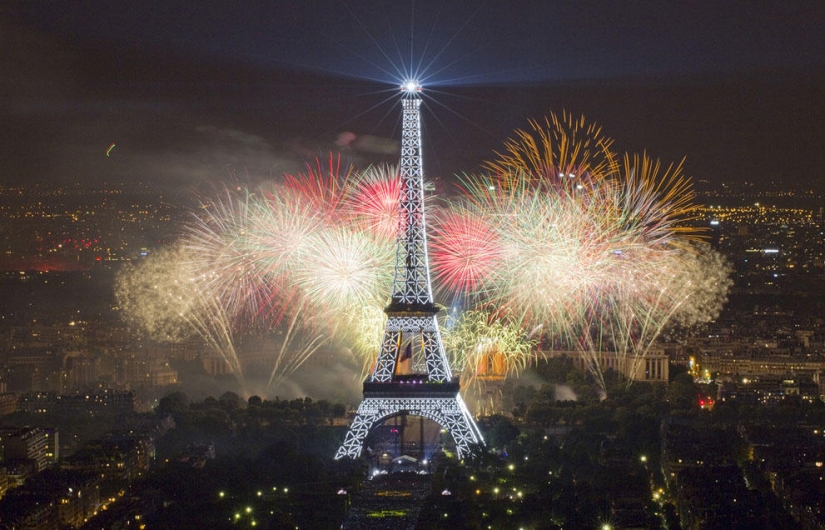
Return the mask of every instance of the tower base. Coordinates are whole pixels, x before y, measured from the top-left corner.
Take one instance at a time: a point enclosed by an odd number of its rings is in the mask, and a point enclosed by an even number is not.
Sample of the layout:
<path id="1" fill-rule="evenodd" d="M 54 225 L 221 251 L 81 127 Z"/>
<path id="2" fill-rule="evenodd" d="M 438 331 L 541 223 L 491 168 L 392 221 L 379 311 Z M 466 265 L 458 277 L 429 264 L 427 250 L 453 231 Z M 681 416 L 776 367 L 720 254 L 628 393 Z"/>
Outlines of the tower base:
<path id="1" fill-rule="evenodd" d="M 471 453 L 471 446 L 484 443 L 478 428 L 458 391 L 446 392 L 423 387 L 442 386 L 437 384 L 427 384 L 419 385 L 420 391 L 413 391 L 413 385 L 403 385 L 408 387 L 404 397 L 389 397 L 389 392 L 368 392 L 365 386 L 365 396 L 359 407 L 343 442 L 335 456 L 335 460 L 347 457 L 356 458 L 360 457 L 366 439 L 372 429 L 387 419 L 400 414 L 405 414 L 424 417 L 437 423 L 450 434 L 455 443 L 458 458 L 463 459 Z M 443 386 L 453 386 L 449 382 Z M 396 396 L 398 392 L 391 392 Z"/>

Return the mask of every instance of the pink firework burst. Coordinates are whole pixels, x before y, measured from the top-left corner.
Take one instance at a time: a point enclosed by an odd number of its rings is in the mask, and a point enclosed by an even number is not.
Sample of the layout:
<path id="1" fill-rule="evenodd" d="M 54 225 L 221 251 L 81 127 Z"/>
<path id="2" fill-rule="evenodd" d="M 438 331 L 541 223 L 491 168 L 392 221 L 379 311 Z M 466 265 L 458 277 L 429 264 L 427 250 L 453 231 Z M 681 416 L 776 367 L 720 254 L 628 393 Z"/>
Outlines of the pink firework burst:
<path id="1" fill-rule="evenodd" d="M 313 210 L 324 215 L 330 220 L 334 219 L 342 214 L 343 207 L 352 188 L 353 167 L 349 165 L 342 165 L 340 154 L 336 156 L 331 153 L 326 167 L 323 166 L 320 159 L 316 159 L 316 167 L 307 164 L 307 171 L 296 175 L 284 174 L 284 187 L 286 191 L 295 195 L 298 201 L 308 206 Z"/>
<path id="2" fill-rule="evenodd" d="M 437 281 L 446 291 L 453 293 L 466 292 L 479 293 L 483 291 L 484 283 L 503 262 L 502 250 L 500 240 L 496 232 L 483 216 L 474 213 L 466 209 L 444 211 L 433 219 L 434 223 L 432 227 L 433 238 L 429 243 L 434 274 Z"/>
<path id="3" fill-rule="evenodd" d="M 381 240 L 391 240 L 395 238 L 398 231 L 401 182 L 397 167 L 392 166 L 372 167 L 361 174 L 357 185 L 349 198 L 348 205 L 349 209 L 348 214 L 361 228 L 372 233 Z"/>

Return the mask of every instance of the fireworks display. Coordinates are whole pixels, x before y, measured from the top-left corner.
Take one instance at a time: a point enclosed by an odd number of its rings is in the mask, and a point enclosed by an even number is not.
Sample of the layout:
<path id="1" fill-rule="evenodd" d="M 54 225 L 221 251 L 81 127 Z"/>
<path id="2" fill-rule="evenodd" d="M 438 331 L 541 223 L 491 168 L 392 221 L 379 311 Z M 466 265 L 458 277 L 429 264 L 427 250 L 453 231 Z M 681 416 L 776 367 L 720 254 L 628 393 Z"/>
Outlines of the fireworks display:
<path id="1" fill-rule="evenodd" d="M 725 261 L 708 247 L 690 227 L 693 191 L 678 165 L 662 170 L 660 164 L 646 156 L 617 156 L 609 150 L 611 141 L 601 137 L 599 129 L 566 115 L 546 119 L 547 130 L 532 121 L 533 132 L 521 131 L 506 144 L 507 153 L 487 165 L 492 175 L 464 177 L 462 184 L 463 194 L 452 207 L 450 214 L 434 224 L 432 257 L 435 277 L 452 293 L 470 297 L 476 305 L 501 314 L 516 315 L 526 330 L 539 325 L 553 348 L 582 352 L 601 387 L 605 387 L 603 369 L 605 358 L 612 356 L 619 360 L 611 366 L 626 366 L 625 373 L 633 373 L 668 324 L 692 325 L 715 318 L 723 305 L 730 284 Z"/>
<path id="2" fill-rule="evenodd" d="M 178 245 L 158 252 L 150 259 L 123 270 L 118 278 L 117 297 L 127 319 L 157 340 L 176 342 L 198 335 L 217 354 L 226 362 L 241 384 L 245 380 L 235 349 L 235 337 L 232 318 L 222 300 L 213 293 L 210 287 L 214 285 L 217 275 L 196 270 L 192 267 L 191 254 Z"/>
<path id="3" fill-rule="evenodd" d="M 448 322 L 443 340 L 452 368 L 459 373 L 465 386 L 490 378 L 494 378 L 517 374 L 526 367 L 535 355 L 536 340 L 526 337 L 520 322 L 510 322 L 509 319 L 480 310 L 470 310 L 447 318 Z"/>
<path id="4" fill-rule="evenodd" d="M 285 176 L 282 183 L 270 183 L 255 189 L 227 189 L 217 197 L 205 199 L 184 229 L 175 249 L 159 252 L 119 275 L 118 298 L 130 320 L 157 340 L 179 340 L 197 333 L 213 351 L 227 362 L 241 383 L 244 375 L 234 344 L 242 334 L 277 332 L 281 343 L 273 354 L 270 386 L 295 370 L 322 346 L 334 340 L 367 358 L 376 352 L 380 341 L 366 342 L 376 324 L 376 312 L 381 313 L 392 279 L 396 232 L 387 228 L 394 223 L 397 227 L 398 179 L 396 168 L 371 168 L 357 175 L 333 156 L 327 165 L 308 166 L 305 173 Z"/>
<path id="5" fill-rule="evenodd" d="M 487 174 L 461 177 L 458 194 L 436 206 L 428 202 L 430 259 L 437 296 L 459 301 L 463 311 L 450 310 L 441 329 L 452 367 L 467 383 L 521 372 L 540 353 L 533 331 L 539 328 L 542 347 L 576 351 L 584 354 L 596 379 L 604 386 L 601 360 L 613 355 L 623 363 L 639 363 L 669 324 L 693 325 L 716 317 L 725 300 L 729 283 L 725 262 L 690 227 L 693 191 L 680 166 L 663 167 L 648 156 L 616 155 L 599 128 L 565 114 L 530 123 L 531 131 L 519 131 L 486 166 Z M 353 353 L 368 374 L 379 350 L 394 267 L 401 182 L 396 167 L 377 167 L 358 172 L 331 155 L 329 162 L 254 189 L 234 189 L 204 200 L 175 247 L 156 253 L 120 275 L 118 297 L 130 319 L 156 339 L 173 340 L 197 334 L 228 364 L 241 382 L 244 374 L 235 347 L 239 335 L 279 331 L 281 343 L 272 356 L 271 386 L 295 370 L 324 345 Z"/>

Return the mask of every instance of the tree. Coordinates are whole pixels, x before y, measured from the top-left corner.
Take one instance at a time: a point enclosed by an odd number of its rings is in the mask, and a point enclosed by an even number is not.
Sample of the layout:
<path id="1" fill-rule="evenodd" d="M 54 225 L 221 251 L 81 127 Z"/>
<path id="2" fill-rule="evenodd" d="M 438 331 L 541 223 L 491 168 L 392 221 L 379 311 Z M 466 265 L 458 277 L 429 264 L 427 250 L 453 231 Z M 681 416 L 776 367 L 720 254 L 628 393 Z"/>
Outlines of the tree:
<path id="1" fill-rule="evenodd" d="M 227 391 L 218 398 L 219 404 L 226 410 L 234 410 L 240 408 L 245 401 L 236 393 L 231 391 Z"/>
<path id="2" fill-rule="evenodd" d="M 486 434 L 487 441 L 490 447 L 495 448 L 503 448 L 506 444 L 514 439 L 520 434 L 520 430 L 507 418 L 503 416 L 495 416 L 491 418 L 491 425 L 489 430 Z"/>
<path id="3" fill-rule="evenodd" d="M 165 416 L 171 414 L 177 416 L 187 411 L 189 406 L 189 400 L 185 393 L 179 391 L 175 391 L 162 398 L 156 408 L 156 413 L 160 416 Z"/>
<path id="4" fill-rule="evenodd" d="M 668 387 L 667 395 L 667 399 L 670 404 L 672 410 L 692 410 L 696 401 L 697 393 L 697 389 L 694 383 L 692 376 L 686 372 L 682 372 L 675 377 Z"/>

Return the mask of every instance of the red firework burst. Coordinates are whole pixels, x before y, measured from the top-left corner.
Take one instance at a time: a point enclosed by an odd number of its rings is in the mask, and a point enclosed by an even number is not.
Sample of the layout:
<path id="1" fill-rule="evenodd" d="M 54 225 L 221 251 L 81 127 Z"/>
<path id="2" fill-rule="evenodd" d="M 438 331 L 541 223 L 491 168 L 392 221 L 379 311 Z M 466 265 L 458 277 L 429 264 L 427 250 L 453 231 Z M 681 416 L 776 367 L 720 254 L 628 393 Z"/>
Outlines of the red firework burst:
<path id="1" fill-rule="evenodd" d="M 295 194 L 300 203 L 310 205 L 311 209 L 331 220 L 341 215 L 342 206 L 347 199 L 347 195 L 351 189 L 351 177 L 353 173 L 353 166 L 347 165 L 342 167 L 341 156 L 330 153 L 328 164 L 324 167 L 320 159 L 316 159 L 316 167 L 307 164 L 307 173 L 298 173 L 297 175 L 285 174 L 284 179 L 285 189 L 289 192 Z"/>
<path id="2" fill-rule="evenodd" d="M 489 280 L 503 261 L 503 256 L 499 238 L 491 225 L 483 218 L 465 210 L 444 212 L 435 219 L 432 232 L 434 236 L 429 245 L 435 278 L 445 290 L 453 293 L 464 292 L 481 292 L 485 281 Z"/>
<path id="3" fill-rule="evenodd" d="M 365 230 L 385 241 L 394 239 L 398 232 L 401 180 L 396 167 L 387 166 L 379 168 L 373 168 L 363 173 L 360 181 L 350 197 L 348 214 Z"/>

